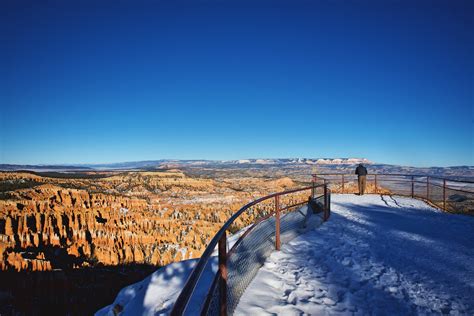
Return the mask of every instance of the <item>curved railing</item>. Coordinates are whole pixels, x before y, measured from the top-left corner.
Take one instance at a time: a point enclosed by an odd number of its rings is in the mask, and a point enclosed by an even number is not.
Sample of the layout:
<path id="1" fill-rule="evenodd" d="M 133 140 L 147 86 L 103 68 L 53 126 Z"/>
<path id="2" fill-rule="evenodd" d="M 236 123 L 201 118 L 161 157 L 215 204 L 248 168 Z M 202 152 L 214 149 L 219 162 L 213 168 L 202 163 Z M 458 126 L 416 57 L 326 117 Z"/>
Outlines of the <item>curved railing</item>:
<path id="1" fill-rule="evenodd" d="M 232 215 L 212 239 L 202 255 L 196 266 L 191 273 L 174 305 L 171 315 L 178 315 L 189 314 L 190 302 L 197 289 L 198 283 L 202 277 L 205 269 L 208 265 L 217 245 L 218 251 L 218 270 L 205 296 L 201 298 L 202 305 L 198 309 L 200 314 L 213 314 L 217 312 L 221 315 L 226 315 L 228 311 L 232 312 L 245 288 L 254 276 L 256 272 L 263 262 L 264 257 L 273 250 L 273 243 L 275 249 L 279 250 L 281 244 L 280 231 L 295 230 L 294 220 L 303 221 L 304 215 L 294 211 L 295 216 L 290 216 L 290 210 L 300 208 L 306 203 L 316 205 L 313 210 L 319 207 L 323 222 L 329 218 L 330 210 L 330 191 L 326 184 L 313 184 L 310 186 L 272 194 L 258 199 L 249 203 Z M 263 211 L 260 217 L 256 218 L 235 243 L 227 252 L 227 232 L 237 220 L 247 212 L 252 213 L 257 206 L 262 206 Z M 239 284 L 232 289 L 228 288 L 228 273 L 235 275 L 234 282 Z M 244 268 L 247 259 L 259 255 L 251 263 L 252 267 Z M 247 280 L 235 280 L 243 277 L 247 274 Z M 305 191 L 310 191 L 309 197 L 303 195 Z M 280 215 L 286 211 L 286 215 Z M 197 310 L 193 310 L 194 315 Z M 251 269 L 250 273 L 246 273 Z"/>
<path id="2" fill-rule="evenodd" d="M 380 173 L 376 174 L 367 174 L 368 193 L 382 194 L 382 193 L 399 195 L 422 199 L 441 209 L 450 212 L 470 214 L 474 214 L 474 181 L 448 178 L 435 176 L 415 174 L 391 174 Z M 357 193 L 357 175 L 344 173 L 321 173 L 319 174 L 313 174 L 313 182 L 328 184 L 334 193 Z"/>

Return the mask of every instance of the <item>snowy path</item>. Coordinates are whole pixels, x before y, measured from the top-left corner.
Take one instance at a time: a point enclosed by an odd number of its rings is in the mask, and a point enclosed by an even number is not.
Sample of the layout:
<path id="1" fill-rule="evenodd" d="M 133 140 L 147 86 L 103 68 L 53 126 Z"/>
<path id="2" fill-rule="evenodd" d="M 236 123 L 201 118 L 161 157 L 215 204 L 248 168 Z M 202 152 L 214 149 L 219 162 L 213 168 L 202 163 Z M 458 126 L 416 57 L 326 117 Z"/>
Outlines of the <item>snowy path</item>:
<path id="1" fill-rule="evenodd" d="M 350 315 L 381 315 L 446 314 L 474 315 L 474 217 L 444 214 L 432 208 L 423 202 L 409 198 L 374 195 L 332 195 L 332 214 L 329 221 L 317 229 L 296 238 L 269 257 L 242 297 L 236 310 L 235 315 L 268 315 L 272 314 L 289 315 L 313 314 Z"/>

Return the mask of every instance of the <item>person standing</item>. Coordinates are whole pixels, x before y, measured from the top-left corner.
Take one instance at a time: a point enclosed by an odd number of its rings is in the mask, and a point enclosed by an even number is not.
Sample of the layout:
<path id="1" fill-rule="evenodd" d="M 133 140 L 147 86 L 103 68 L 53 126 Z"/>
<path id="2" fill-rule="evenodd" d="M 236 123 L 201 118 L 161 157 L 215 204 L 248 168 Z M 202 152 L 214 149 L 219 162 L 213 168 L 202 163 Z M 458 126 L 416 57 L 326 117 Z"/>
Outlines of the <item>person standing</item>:
<path id="1" fill-rule="evenodd" d="M 366 187 L 366 183 L 367 169 L 361 164 L 359 164 L 354 173 L 358 175 L 358 179 L 359 195 L 363 195 L 365 192 Z"/>

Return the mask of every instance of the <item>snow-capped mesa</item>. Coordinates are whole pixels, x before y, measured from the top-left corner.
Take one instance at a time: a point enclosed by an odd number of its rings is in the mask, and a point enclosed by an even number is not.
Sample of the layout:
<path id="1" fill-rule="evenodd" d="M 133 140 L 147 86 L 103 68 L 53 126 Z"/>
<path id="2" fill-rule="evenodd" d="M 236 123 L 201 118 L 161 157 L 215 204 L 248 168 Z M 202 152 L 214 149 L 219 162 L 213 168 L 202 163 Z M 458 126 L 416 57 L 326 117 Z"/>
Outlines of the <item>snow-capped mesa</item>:
<path id="1" fill-rule="evenodd" d="M 243 160 L 238 160 L 237 163 L 240 164 L 247 164 L 251 163 L 251 161 L 247 159 L 241 159 Z"/>
<path id="2" fill-rule="evenodd" d="M 361 164 L 359 163 L 366 164 L 372 164 L 372 162 L 367 159 L 363 158 L 362 159 L 358 158 L 350 158 L 346 160 L 347 165 L 348 164 Z"/>
<path id="3" fill-rule="evenodd" d="M 350 164 L 348 165 L 357 164 L 371 164 L 373 163 L 369 160 L 365 158 L 343 158 L 329 159 L 325 159 L 321 158 L 323 159 L 319 159 L 315 162 L 318 164 L 325 165 L 331 165 Z"/>
<path id="4" fill-rule="evenodd" d="M 256 159 L 255 162 L 257 164 L 275 164 L 275 161 L 271 159 Z"/>

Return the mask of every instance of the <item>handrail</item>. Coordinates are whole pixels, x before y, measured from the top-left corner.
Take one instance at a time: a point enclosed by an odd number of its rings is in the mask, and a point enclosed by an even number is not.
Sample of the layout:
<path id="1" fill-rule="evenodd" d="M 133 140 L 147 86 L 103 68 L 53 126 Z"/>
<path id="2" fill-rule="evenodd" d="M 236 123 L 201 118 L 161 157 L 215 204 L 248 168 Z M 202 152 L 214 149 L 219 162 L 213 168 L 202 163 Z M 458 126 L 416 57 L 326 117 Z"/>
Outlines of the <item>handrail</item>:
<path id="1" fill-rule="evenodd" d="M 429 177 L 433 179 L 444 180 L 452 182 L 457 182 L 474 184 L 474 180 L 462 180 L 454 179 L 446 177 L 434 176 L 427 174 L 414 174 L 392 173 L 373 173 L 367 175 L 371 175 L 392 176 L 419 177 Z M 316 175 L 327 176 L 336 176 L 347 175 L 356 176 L 356 174 L 352 173 L 316 173 L 312 176 Z"/>
<path id="2" fill-rule="evenodd" d="M 458 212 L 466 214 L 474 214 L 474 209 L 472 205 L 472 200 L 474 200 L 474 181 L 452 179 L 429 175 L 401 174 L 373 173 L 366 176 L 373 178 L 375 188 L 373 193 L 378 193 L 380 187 L 379 182 L 390 183 L 394 183 L 387 186 L 389 190 L 397 192 L 396 194 L 410 196 L 413 198 L 420 198 L 430 203 L 434 206 L 448 212 Z M 342 193 L 346 193 L 345 186 L 348 176 L 354 179 L 357 175 L 353 173 L 316 173 L 312 175 L 313 181 L 324 180 L 324 183 L 341 183 L 341 188 Z M 448 190 L 460 193 L 463 193 L 462 200 L 458 201 L 448 198 Z M 420 185 L 426 187 L 426 193 L 420 194 L 415 192 L 415 184 Z M 410 187 L 404 189 L 400 189 L 400 183 L 411 183 Z M 442 190 L 435 193 L 429 188 L 437 188 Z M 411 194 L 407 194 L 406 190 L 411 191 Z M 455 182 L 460 184 L 454 184 L 449 182 Z"/>
<path id="3" fill-rule="evenodd" d="M 385 182 L 392 181 L 406 181 L 414 183 L 426 184 L 426 181 L 415 180 L 415 178 L 427 178 L 428 182 L 430 178 L 442 181 L 443 183 L 442 185 L 437 183 L 429 182 L 429 185 L 432 186 L 451 190 L 469 194 L 474 194 L 474 191 L 470 191 L 464 190 L 460 188 L 449 186 L 448 182 L 453 182 L 469 184 L 474 184 L 474 181 L 465 180 L 459 180 L 428 175 L 412 174 L 398 174 L 376 173 L 368 174 L 366 176 L 373 176 L 397 177 L 403 177 L 405 178 L 394 180 L 388 179 L 384 179 Z M 313 182 L 318 176 L 340 176 L 345 177 L 348 176 L 356 177 L 357 175 L 353 173 L 316 173 L 312 174 L 313 178 Z M 409 177 L 412 179 L 405 179 Z M 344 183 L 344 177 L 342 182 Z"/>
<path id="4" fill-rule="evenodd" d="M 187 308 L 191 297 L 196 288 L 198 282 L 216 246 L 219 244 L 219 261 L 221 261 L 221 246 L 222 240 L 226 240 L 226 231 L 235 221 L 239 216 L 251 207 L 264 201 L 274 198 L 278 199 L 280 196 L 312 189 L 312 196 L 316 188 L 323 187 L 326 195 L 327 189 L 327 185 L 323 184 L 316 185 L 314 182 L 311 186 L 274 193 L 255 200 L 248 203 L 241 208 L 229 218 L 215 235 L 207 246 L 197 264 L 188 278 L 180 294 L 177 299 L 171 312 L 171 315 L 183 315 Z M 233 249 L 235 249 L 235 245 L 228 254 L 225 254 L 226 250 L 224 248 L 224 257 L 231 254 Z M 275 214 L 275 212 L 273 212 L 264 217 L 267 218 Z M 279 214 L 280 210 L 276 204 L 276 213 Z M 245 234 L 235 243 L 238 244 Z M 250 230 L 254 227 L 256 223 L 248 229 Z M 328 207 L 324 210 L 328 212 Z M 293 205 L 294 207 L 300 203 Z M 278 235 L 276 239 L 280 239 Z M 284 208 L 288 209 L 289 207 Z"/>

